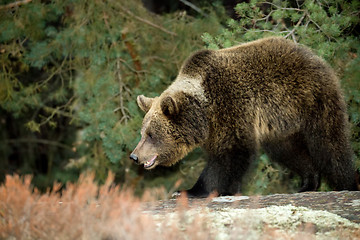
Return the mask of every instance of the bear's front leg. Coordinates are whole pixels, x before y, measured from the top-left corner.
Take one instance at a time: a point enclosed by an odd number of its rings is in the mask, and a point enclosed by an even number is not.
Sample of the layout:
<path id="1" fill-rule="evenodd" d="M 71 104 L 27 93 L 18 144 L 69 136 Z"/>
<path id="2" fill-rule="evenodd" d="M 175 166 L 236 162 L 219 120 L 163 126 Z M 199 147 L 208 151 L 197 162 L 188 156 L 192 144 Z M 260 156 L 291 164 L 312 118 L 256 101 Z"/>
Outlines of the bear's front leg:
<path id="1" fill-rule="evenodd" d="M 194 186 L 190 189 L 186 191 L 188 197 L 193 198 L 206 198 L 216 189 L 211 187 L 211 184 L 209 184 L 209 177 L 207 176 L 215 175 L 208 172 L 213 168 L 209 168 L 209 163 L 204 169 L 201 174 Z"/>
<path id="2" fill-rule="evenodd" d="M 251 151 L 245 150 L 243 149 L 241 150 L 237 148 L 236 150 L 232 149 L 232 151 L 228 150 L 227 154 L 223 154 L 220 156 L 210 156 L 207 166 L 204 169 L 199 178 L 195 184 L 191 189 L 186 191 L 189 198 L 190 197 L 208 197 L 211 193 L 215 193 L 219 195 L 235 195 L 240 193 L 241 187 L 242 178 L 249 166 L 251 161 L 255 158 L 255 154 Z"/>

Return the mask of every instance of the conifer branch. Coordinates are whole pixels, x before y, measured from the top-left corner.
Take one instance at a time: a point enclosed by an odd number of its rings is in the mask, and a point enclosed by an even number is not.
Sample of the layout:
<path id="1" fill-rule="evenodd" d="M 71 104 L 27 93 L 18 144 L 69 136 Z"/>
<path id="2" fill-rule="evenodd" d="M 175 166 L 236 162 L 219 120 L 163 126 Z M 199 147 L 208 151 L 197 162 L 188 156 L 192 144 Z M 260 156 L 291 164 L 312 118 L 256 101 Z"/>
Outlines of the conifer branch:
<path id="1" fill-rule="evenodd" d="M 31 2 L 33 0 L 24 0 L 22 1 L 18 1 L 11 3 L 10 3 L 6 5 L 0 6 L 0 10 L 5 10 L 20 6 Z"/>

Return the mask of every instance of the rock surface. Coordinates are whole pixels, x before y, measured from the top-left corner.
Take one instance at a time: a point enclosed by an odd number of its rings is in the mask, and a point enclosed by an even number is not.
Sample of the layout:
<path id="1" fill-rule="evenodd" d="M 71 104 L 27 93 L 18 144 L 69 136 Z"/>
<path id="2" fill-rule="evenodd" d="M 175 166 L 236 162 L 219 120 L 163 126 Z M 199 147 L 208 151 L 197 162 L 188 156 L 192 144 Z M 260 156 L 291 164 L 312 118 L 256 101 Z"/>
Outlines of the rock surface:
<path id="1" fill-rule="evenodd" d="M 274 229 L 270 232 L 276 237 L 270 239 L 304 238 L 303 234 L 308 234 L 305 238 L 328 239 L 360 239 L 360 191 L 356 192 L 343 191 L 341 192 L 311 192 L 291 194 L 278 194 L 263 196 L 228 196 L 205 199 L 192 199 L 180 198 L 148 203 L 144 207 L 144 212 L 152 216 L 160 225 L 178 224 L 186 216 L 186 223 L 182 222 L 181 225 L 193 224 L 192 219 L 199 217 L 206 218 L 212 229 L 216 229 L 215 235 L 215 239 L 229 239 L 236 231 L 236 236 L 241 236 L 241 233 L 246 233 L 246 238 L 260 239 L 264 234 L 269 235 L 269 228 Z M 282 235 L 276 234 L 274 235 L 274 231 L 281 231 Z"/>

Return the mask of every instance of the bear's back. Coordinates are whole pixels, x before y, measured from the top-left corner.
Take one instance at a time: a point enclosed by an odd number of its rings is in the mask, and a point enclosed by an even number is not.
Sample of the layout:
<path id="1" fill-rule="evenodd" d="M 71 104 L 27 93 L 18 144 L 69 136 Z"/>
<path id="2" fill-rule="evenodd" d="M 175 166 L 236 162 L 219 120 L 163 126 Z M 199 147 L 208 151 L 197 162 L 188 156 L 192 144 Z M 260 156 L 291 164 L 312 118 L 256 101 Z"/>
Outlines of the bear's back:
<path id="1" fill-rule="evenodd" d="M 338 80 L 332 69 L 321 59 L 315 55 L 312 51 L 305 47 L 282 38 L 267 38 L 229 48 L 220 50 L 205 50 L 196 53 L 186 61 L 180 72 L 186 75 L 196 77 L 201 76 L 205 93 L 211 98 L 236 98 L 241 97 L 249 99 L 254 98 L 266 101 L 271 98 L 279 101 L 283 101 L 290 97 L 295 98 L 299 97 L 302 100 L 314 101 L 317 95 L 332 91 L 336 92 L 340 89 Z"/>
<path id="2" fill-rule="evenodd" d="M 305 47 L 282 38 L 267 38 L 225 49 L 212 51 L 206 50 L 196 53 L 186 61 L 181 71 L 182 74 L 195 77 L 201 76 L 202 87 L 209 104 L 210 115 L 227 125 L 237 126 L 238 127 L 246 122 L 259 122 L 259 125 L 266 126 L 270 124 L 280 132 L 298 128 L 304 123 L 306 116 L 317 114 L 320 110 L 325 108 L 324 103 L 329 99 L 339 99 L 339 107 L 344 108 L 338 79 L 330 67 L 310 50 Z M 260 135 L 266 134 L 268 128 L 259 130 Z M 295 126 L 287 126 L 290 122 Z"/>
<path id="3" fill-rule="evenodd" d="M 329 75 L 333 75 L 332 71 L 323 60 L 318 57 L 309 49 L 301 45 L 292 42 L 283 38 L 275 37 L 271 38 L 267 38 L 220 50 L 204 50 L 196 53 L 186 61 L 180 72 L 189 75 L 199 74 L 204 78 L 214 77 L 219 74 L 219 78 L 214 80 L 221 80 L 225 85 L 227 80 L 240 82 L 246 80 L 247 83 L 253 81 L 258 84 L 264 81 L 278 83 L 284 85 L 291 84 L 295 82 L 304 83 L 304 81 L 316 82 L 317 81 L 326 81 L 321 84 L 333 81 L 335 79 L 327 78 L 317 78 L 316 75 L 320 73 Z M 305 78 L 300 77 L 305 75 Z"/>

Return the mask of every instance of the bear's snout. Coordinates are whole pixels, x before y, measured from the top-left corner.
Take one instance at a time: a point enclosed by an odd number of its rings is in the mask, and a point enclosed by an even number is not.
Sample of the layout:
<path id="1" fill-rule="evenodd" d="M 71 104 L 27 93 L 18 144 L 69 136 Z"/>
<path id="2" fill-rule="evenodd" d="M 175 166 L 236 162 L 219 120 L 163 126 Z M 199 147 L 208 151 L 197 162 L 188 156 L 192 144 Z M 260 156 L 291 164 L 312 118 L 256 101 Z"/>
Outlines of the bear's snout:
<path id="1" fill-rule="evenodd" d="M 130 153 L 130 159 L 132 160 L 137 164 L 139 164 L 139 161 L 137 155 L 136 155 L 132 153 L 131 155 Z"/>

